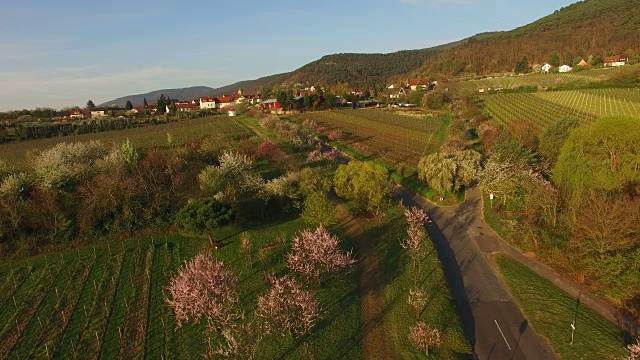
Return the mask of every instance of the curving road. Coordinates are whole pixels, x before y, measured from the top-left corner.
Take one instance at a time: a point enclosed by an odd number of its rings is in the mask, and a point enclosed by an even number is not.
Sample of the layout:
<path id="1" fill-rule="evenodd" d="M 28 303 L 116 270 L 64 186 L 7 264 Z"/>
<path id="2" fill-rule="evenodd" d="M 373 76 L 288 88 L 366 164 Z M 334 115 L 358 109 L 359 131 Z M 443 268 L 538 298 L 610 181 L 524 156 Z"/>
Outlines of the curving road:
<path id="1" fill-rule="evenodd" d="M 555 359 L 554 354 L 546 339 L 538 335 L 529 325 L 517 304 L 490 264 L 485 254 L 500 250 L 484 231 L 485 223 L 478 208 L 482 205 L 478 196 L 469 196 L 463 205 L 453 208 L 441 208 L 403 187 L 395 187 L 395 196 L 401 199 L 405 205 L 412 206 L 416 205 L 426 209 L 432 222 L 428 229 L 430 235 L 436 246 L 447 277 L 459 307 L 463 322 L 477 358 L 482 360 L 523 359 L 536 360 Z"/>

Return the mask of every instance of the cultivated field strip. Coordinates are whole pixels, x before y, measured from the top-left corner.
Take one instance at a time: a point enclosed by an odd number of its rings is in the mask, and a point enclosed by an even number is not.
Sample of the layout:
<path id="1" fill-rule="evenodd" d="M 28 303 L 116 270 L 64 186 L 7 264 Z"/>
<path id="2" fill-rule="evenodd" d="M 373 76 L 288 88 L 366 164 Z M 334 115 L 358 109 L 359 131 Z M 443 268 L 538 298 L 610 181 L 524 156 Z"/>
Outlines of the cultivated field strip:
<path id="1" fill-rule="evenodd" d="M 55 358 L 76 359 L 95 358 L 141 359 L 148 358 L 191 358 L 194 353 L 202 353 L 204 345 L 200 337 L 194 335 L 194 327 L 176 329 L 176 324 L 171 311 L 164 303 L 163 287 L 168 277 L 181 262 L 184 256 L 191 256 L 193 251 L 182 251 L 180 243 L 161 238 L 153 240 L 147 239 L 147 244 L 134 241 L 107 244 L 63 252 L 59 258 L 41 257 L 21 261 L 19 267 L 15 264 L 0 267 L 3 280 L 0 284 L 1 293 L 0 324 L 0 359 Z"/>
<path id="2" fill-rule="evenodd" d="M 247 128 L 237 123 L 235 119 L 224 116 L 216 116 L 204 118 L 177 122 L 159 125 L 89 134 L 33 140 L 4 144 L 0 144 L 0 157 L 22 171 L 29 163 L 28 154 L 44 150 L 53 147 L 60 142 L 85 142 L 98 140 L 105 144 L 120 144 L 129 139 L 133 145 L 139 148 L 155 148 L 177 146 L 197 141 L 209 136 L 214 136 L 222 141 L 226 139 L 236 141 L 244 139 L 254 135 Z"/>
<path id="3" fill-rule="evenodd" d="M 633 89 L 596 89 L 598 90 L 563 91 L 541 92 L 535 94 L 538 98 L 566 107 L 598 117 L 609 116 L 640 116 L 640 95 L 638 91 Z"/>
<path id="4" fill-rule="evenodd" d="M 339 129 L 349 134 L 346 141 L 347 145 L 364 154 L 381 158 L 394 165 L 400 163 L 412 166 L 416 166 L 423 155 L 436 151 L 440 147 L 441 135 L 446 126 L 442 118 L 421 118 L 399 115 L 387 111 L 367 110 L 343 110 L 341 111 L 331 111 L 307 113 L 299 116 L 300 120 L 309 119 L 331 130 Z"/>

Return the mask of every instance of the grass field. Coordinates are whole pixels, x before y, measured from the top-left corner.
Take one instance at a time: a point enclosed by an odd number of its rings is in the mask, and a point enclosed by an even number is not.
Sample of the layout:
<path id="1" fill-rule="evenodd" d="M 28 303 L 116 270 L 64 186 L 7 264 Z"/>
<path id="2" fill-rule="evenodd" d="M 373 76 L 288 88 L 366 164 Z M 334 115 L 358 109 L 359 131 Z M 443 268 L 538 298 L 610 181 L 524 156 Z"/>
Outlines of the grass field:
<path id="1" fill-rule="evenodd" d="M 497 263 L 508 286 L 535 330 L 548 339 L 556 353 L 563 359 L 620 359 L 629 354 L 625 349 L 625 341 L 631 340 L 621 333 L 618 328 L 583 305 L 579 305 L 576 300 L 565 293 L 547 280 L 540 277 L 523 265 L 510 258 L 502 256 L 496 259 Z M 570 345 L 571 337 L 571 323 L 575 320 L 576 326 L 574 345 Z"/>
<path id="2" fill-rule="evenodd" d="M 179 145 L 198 140 L 211 135 L 222 135 L 236 140 L 251 135 L 250 131 L 237 123 L 235 119 L 224 116 L 210 117 L 183 121 L 153 126 L 149 126 L 129 129 L 64 137 L 18 142 L 0 145 L 0 157 L 19 169 L 24 169 L 28 164 L 28 154 L 50 148 L 61 142 L 86 142 L 94 140 L 99 140 L 106 144 L 121 143 L 128 139 L 138 148 L 162 147 L 172 145 Z M 170 134 L 171 144 L 169 143 L 167 134 Z"/>
<path id="3" fill-rule="evenodd" d="M 410 326 L 416 323 L 414 312 L 407 302 L 409 290 L 413 288 L 419 288 L 429 294 L 428 303 L 421 312 L 419 320 L 432 325 L 442 331 L 443 346 L 430 350 L 430 359 L 466 359 L 472 353 L 470 345 L 463 332 L 462 324 L 457 314 L 456 304 L 445 277 L 435 247 L 431 241 L 426 241 L 423 246 L 425 256 L 419 263 L 418 271 L 413 272 L 411 261 L 399 244 L 399 239 L 406 236 L 404 214 L 398 206 L 385 212 L 387 219 L 384 225 L 379 227 L 372 226 L 363 230 L 366 237 L 376 240 L 376 253 L 379 258 L 385 286 L 383 291 L 385 311 L 385 329 L 391 352 L 401 359 L 424 359 L 424 353 L 413 348 L 408 339 Z"/>
<path id="4" fill-rule="evenodd" d="M 205 240 L 174 235 L 141 239 L 106 244 L 5 263 L 0 266 L 1 290 L 0 307 L 0 358 L 103 358 L 199 358 L 206 348 L 201 335 L 202 326 L 186 325 L 176 331 L 172 313 L 163 301 L 166 281 L 182 262 L 205 248 Z M 300 219 L 292 219 L 275 225 L 262 225 L 247 230 L 255 250 L 253 268 L 249 268 L 239 250 L 238 234 L 241 229 L 234 227 L 223 228 L 212 237 L 226 244 L 216 254 L 239 278 L 242 306 L 247 312 L 254 308 L 256 296 L 266 289 L 262 271 L 284 272 L 282 257 L 286 244 L 258 255 L 259 247 L 286 239 L 287 244 L 295 233 L 305 227 Z M 352 358 L 362 358 L 362 350 L 358 344 L 359 312 L 356 290 L 358 282 L 353 279 L 353 273 L 347 273 L 321 289 L 319 296 L 323 309 L 323 318 L 316 326 L 312 335 L 303 340 L 310 344 L 310 350 L 320 358 L 332 359 L 342 355 Z M 289 338 L 272 337 L 261 346 L 259 358 L 301 357 L 302 344 Z"/>

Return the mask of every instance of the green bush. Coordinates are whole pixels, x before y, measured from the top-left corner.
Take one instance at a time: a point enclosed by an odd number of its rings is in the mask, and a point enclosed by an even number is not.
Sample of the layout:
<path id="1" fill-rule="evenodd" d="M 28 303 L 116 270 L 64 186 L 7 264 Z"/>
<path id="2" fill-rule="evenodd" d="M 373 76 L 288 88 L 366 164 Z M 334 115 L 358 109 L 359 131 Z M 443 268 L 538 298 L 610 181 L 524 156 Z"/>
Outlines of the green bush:
<path id="1" fill-rule="evenodd" d="M 175 218 L 175 226 L 182 232 L 194 234 L 201 234 L 227 224 L 231 222 L 235 216 L 235 212 L 230 205 L 219 202 L 213 199 L 202 199 L 192 201 L 179 210 Z"/>

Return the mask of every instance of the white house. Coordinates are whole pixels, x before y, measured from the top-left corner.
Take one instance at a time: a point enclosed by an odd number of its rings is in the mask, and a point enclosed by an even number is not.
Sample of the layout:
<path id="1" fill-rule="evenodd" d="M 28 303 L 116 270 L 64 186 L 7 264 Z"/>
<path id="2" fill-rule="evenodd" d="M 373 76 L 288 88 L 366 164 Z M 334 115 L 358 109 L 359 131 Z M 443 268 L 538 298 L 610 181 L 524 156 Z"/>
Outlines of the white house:
<path id="1" fill-rule="evenodd" d="M 98 110 L 96 111 L 91 111 L 91 118 L 98 118 L 105 117 L 105 111 L 103 110 Z"/>
<path id="2" fill-rule="evenodd" d="M 604 66 L 607 67 L 614 67 L 623 66 L 625 65 L 627 60 L 628 60 L 625 56 L 621 55 L 617 55 L 615 56 L 609 57 L 605 57 L 604 60 Z"/>
<path id="3" fill-rule="evenodd" d="M 395 89 L 395 85 L 393 84 L 388 86 L 387 85 L 387 89 Z"/>
<path id="4" fill-rule="evenodd" d="M 552 66 L 550 64 L 546 63 L 542 66 L 541 72 L 544 73 L 549 73 L 551 69 Z"/>
<path id="5" fill-rule="evenodd" d="M 563 65 L 559 67 L 558 71 L 561 73 L 566 73 L 571 71 L 574 69 L 571 66 L 567 65 Z"/>
<path id="6" fill-rule="evenodd" d="M 204 97 L 199 99 L 200 107 L 200 109 L 215 109 L 217 108 L 217 104 L 216 98 L 206 97 Z"/>
<path id="7" fill-rule="evenodd" d="M 392 99 L 399 99 L 400 97 L 404 97 L 406 94 L 406 92 L 404 88 L 400 87 L 399 91 L 396 93 L 394 92 L 389 95 L 389 98 Z"/>

